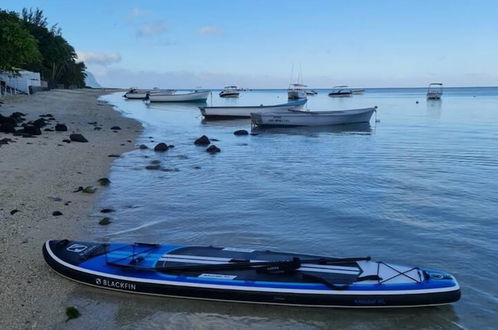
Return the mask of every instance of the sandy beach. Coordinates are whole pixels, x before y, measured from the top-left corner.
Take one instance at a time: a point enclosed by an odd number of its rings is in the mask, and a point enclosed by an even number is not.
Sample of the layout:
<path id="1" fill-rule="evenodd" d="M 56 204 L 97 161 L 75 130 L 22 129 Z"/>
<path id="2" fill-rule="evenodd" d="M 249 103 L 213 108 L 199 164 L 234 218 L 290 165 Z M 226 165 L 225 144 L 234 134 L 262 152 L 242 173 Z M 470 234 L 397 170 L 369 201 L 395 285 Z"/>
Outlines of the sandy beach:
<path id="1" fill-rule="evenodd" d="M 42 258 L 41 247 L 45 240 L 67 237 L 82 237 L 86 226 L 99 220 L 90 216 L 94 202 L 103 188 L 96 180 L 106 177 L 113 159 L 110 155 L 119 155 L 134 148 L 134 140 L 142 130 L 140 123 L 122 116 L 109 105 L 98 100 L 99 96 L 114 90 L 80 90 L 56 90 L 25 96 L 5 97 L 0 108 L 0 114 L 7 116 L 14 112 L 24 113 L 27 121 L 37 120 L 42 115 L 51 114 L 55 119 L 42 129 L 42 134 L 32 137 L 13 136 L 12 134 L 0 133 L 0 140 L 7 138 L 14 141 L 0 145 L 0 217 L 2 224 L 0 235 L 1 290 L 0 295 L 0 329 L 23 329 L 27 328 L 44 329 L 63 324 L 66 319 L 65 311 L 68 294 L 77 284 L 60 278 L 51 271 Z M 87 139 L 88 143 L 62 141 L 70 138 L 70 133 L 80 133 Z M 44 131 L 45 128 L 53 128 L 56 122 L 67 125 L 68 131 Z M 96 193 L 73 192 L 79 187 L 93 186 L 97 187 Z M 63 215 L 53 216 L 58 211 Z M 110 130 L 117 125 L 120 129 Z"/>

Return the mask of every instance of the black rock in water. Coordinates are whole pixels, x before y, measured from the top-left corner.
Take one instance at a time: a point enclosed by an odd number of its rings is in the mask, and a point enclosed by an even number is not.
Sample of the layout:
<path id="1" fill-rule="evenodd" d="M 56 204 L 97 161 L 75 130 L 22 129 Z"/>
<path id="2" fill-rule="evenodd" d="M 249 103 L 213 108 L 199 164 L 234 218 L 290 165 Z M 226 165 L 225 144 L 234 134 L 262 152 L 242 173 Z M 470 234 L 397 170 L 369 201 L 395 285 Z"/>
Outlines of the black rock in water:
<path id="1" fill-rule="evenodd" d="M 148 149 L 148 146 L 147 146 L 143 144 L 142 143 L 139 147 L 139 149 L 145 150 L 143 149 Z"/>
<path id="2" fill-rule="evenodd" d="M 12 215 L 13 215 L 18 212 L 20 211 L 17 209 L 13 209 L 15 210 L 11 210 L 10 213 Z"/>
<path id="3" fill-rule="evenodd" d="M 204 135 L 194 141 L 194 144 L 197 145 L 209 145 L 210 143 L 210 141 L 208 137 Z"/>
<path id="4" fill-rule="evenodd" d="M 249 134 L 248 131 L 244 130 L 237 130 L 236 132 L 235 130 L 233 134 L 237 136 L 247 135 Z"/>
<path id="5" fill-rule="evenodd" d="M 115 212 L 115 210 L 111 208 L 105 208 L 100 211 L 102 213 L 110 213 Z"/>
<path id="6" fill-rule="evenodd" d="M 120 130 L 122 129 L 118 126 L 115 126 L 111 127 L 111 130 Z"/>
<path id="7" fill-rule="evenodd" d="M 71 143 L 71 140 L 67 139 L 63 139 L 65 140 L 61 140 L 66 143 Z"/>
<path id="8" fill-rule="evenodd" d="M 107 186 L 112 182 L 107 178 L 101 178 L 97 180 L 100 185 L 103 186 Z"/>
<path id="9" fill-rule="evenodd" d="M 161 143 L 157 144 L 154 148 L 154 151 L 159 152 L 163 152 L 168 150 L 169 148 L 167 144 L 163 143 Z"/>
<path id="10" fill-rule="evenodd" d="M 63 213 L 59 211 L 55 211 L 51 214 L 54 216 L 59 216 L 63 215 Z"/>
<path id="11" fill-rule="evenodd" d="M 83 135 L 76 133 L 74 133 L 70 135 L 70 140 L 72 141 L 86 143 L 84 142 L 88 142 L 88 141 Z"/>
<path id="12" fill-rule="evenodd" d="M 46 131 L 50 132 L 55 131 L 53 129 L 49 128 L 45 128 L 44 131 Z"/>
<path id="13" fill-rule="evenodd" d="M 67 131 L 68 129 L 66 125 L 64 124 L 56 124 L 55 129 L 55 131 Z"/>
<path id="14" fill-rule="evenodd" d="M 145 168 L 148 170 L 158 170 L 160 169 L 160 165 L 158 164 L 150 164 L 152 165 L 147 165 Z"/>
<path id="15" fill-rule="evenodd" d="M 206 150 L 206 152 L 213 154 L 215 153 L 219 153 L 221 151 L 216 145 L 213 145 L 209 146 Z"/>
<path id="16" fill-rule="evenodd" d="M 99 222 L 99 225 L 107 225 L 111 223 L 112 222 L 111 218 L 107 217 L 102 218 Z"/>

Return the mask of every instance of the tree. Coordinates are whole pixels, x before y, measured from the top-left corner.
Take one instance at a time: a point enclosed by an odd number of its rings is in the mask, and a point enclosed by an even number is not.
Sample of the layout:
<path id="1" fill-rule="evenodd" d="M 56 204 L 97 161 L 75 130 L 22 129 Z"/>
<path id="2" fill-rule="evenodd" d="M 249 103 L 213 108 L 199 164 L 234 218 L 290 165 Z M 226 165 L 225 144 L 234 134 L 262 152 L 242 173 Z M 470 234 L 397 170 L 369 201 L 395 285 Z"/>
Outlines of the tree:
<path id="1" fill-rule="evenodd" d="M 76 62 L 77 56 L 73 47 L 62 37 L 60 29 L 54 24 L 49 30 L 47 20 L 40 9 L 32 10 L 23 9 L 22 14 L 22 18 L 25 26 L 37 40 L 39 50 L 42 55 L 43 61 L 28 63 L 27 68 L 34 71 L 39 71 L 44 79 L 48 81 L 49 85 L 62 84 L 66 87 L 73 86 L 80 87 L 84 87 L 85 71 L 85 64 Z"/>
<path id="2" fill-rule="evenodd" d="M 38 49 L 36 40 L 22 24 L 19 18 L 15 12 L 9 12 L 0 10 L 0 71 L 5 71 L 14 73 L 28 63 L 40 63 L 41 59 L 41 55 Z"/>

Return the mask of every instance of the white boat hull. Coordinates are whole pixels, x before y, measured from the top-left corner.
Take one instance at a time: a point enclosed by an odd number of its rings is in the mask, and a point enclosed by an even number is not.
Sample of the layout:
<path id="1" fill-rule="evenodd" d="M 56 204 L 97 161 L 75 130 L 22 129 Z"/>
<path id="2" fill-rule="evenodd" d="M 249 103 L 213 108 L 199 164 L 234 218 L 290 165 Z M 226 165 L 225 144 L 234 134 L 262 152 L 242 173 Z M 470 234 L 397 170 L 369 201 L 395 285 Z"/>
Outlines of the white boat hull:
<path id="1" fill-rule="evenodd" d="M 361 123 L 368 123 L 376 110 L 376 106 L 371 108 L 357 109 L 338 111 L 291 111 L 275 113 L 251 113 L 251 119 L 253 124 L 259 126 L 320 126 L 337 125 Z"/>
<path id="2" fill-rule="evenodd" d="M 154 93 L 149 95 L 149 101 L 152 102 L 205 102 L 210 94 L 210 91 L 205 91 L 203 92 L 181 93 Z"/>
<path id="3" fill-rule="evenodd" d="M 208 107 L 200 107 L 201 114 L 203 115 L 205 119 L 222 119 L 245 118 L 250 118 L 252 113 L 272 112 L 276 112 L 292 110 L 298 110 L 302 108 L 306 102 L 306 99 L 304 99 L 283 104 L 267 106 L 262 105 L 258 106 L 230 106 Z"/>
<path id="4" fill-rule="evenodd" d="M 147 93 L 127 93 L 123 95 L 125 96 L 124 97 L 128 99 L 146 99 L 147 97 Z"/>

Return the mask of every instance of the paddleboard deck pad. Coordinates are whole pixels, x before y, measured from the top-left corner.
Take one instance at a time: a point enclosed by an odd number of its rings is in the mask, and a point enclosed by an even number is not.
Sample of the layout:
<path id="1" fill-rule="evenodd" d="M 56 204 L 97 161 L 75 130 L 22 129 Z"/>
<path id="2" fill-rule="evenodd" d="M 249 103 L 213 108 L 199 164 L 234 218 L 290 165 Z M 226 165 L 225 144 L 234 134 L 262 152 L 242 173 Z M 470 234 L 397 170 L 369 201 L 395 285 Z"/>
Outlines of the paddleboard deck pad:
<path id="1" fill-rule="evenodd" d="M 102 288 L 143 294 L 253 303 L 292 305 L 316 307 L 414 307 L 447 304 L 457 301 L 460 297 L 460 288 L 455 278 L 448 273 L 417 267 L 398 265 L 372 260 L 368 257 L 342 258 L 236 248 L 228 248 L 209 246 L 185 246 L 139 243 L 132 244 L 88 242 L 64 240 L 50 240 L 43 245 L 43 253 L 45 260 L 56 272 L 75 281 Z"/>

